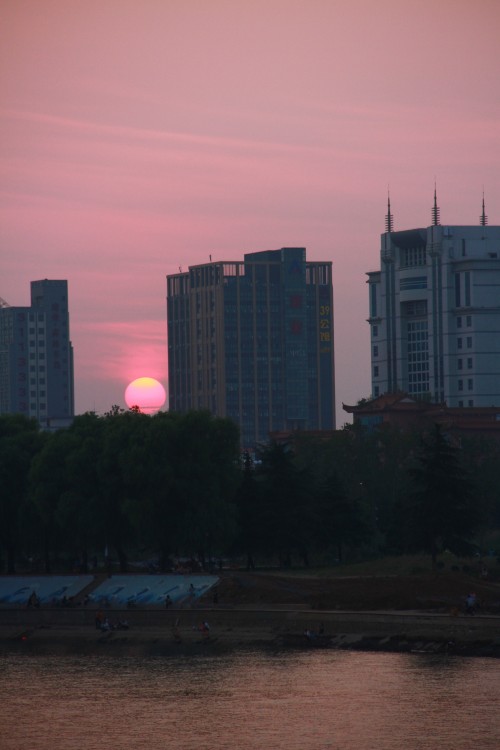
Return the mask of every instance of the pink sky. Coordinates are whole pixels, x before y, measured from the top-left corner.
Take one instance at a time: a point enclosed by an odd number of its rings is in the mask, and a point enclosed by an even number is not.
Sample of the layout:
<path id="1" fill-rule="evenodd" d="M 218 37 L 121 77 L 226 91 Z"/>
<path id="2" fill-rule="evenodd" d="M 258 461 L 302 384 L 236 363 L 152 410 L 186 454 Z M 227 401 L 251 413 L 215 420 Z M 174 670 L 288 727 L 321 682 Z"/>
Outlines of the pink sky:
<path id="1" fill-rule="evenodd" d="M 337 424 L 350 420 L 340 406 L 370 394 L 366 272 L 379 266 L 379 235 L 383 230 L 388 184 L 396 230 L 429 225 L 435 179 L 443 224 L 478 224 L 483 187 L 490 224 L 500 224 L 500 2 L 496 0 L 157 0 L 18 0 L 1 4 L 0 122 L 1 216 L 0 296 L 12 305 L 29 305 L 29 281 L 41 278 L 68 278 L 77 414 L 90 409 L 102 413 L 115 404 L 125 406 L 124 391 L 130 381 L 141 376 L 155 377 L 167 387 L 165 275 L 209 259 L 241 259 L 244 252 L 304 245 L 311 260 L 333 260 L 336 325 Z"/>

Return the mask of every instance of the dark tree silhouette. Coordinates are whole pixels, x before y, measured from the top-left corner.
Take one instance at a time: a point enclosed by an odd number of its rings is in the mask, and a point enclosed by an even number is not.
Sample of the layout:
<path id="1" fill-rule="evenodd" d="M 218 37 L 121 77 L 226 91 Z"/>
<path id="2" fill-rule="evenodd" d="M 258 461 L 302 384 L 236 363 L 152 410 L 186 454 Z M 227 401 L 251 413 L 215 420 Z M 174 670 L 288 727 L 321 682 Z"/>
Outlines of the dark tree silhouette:
<path id="1" fill-rule="evenodd" d="M 21 551 L 27 518 L 28 490 L 28 476 L 32 459 L 40 449 L 43 439 L 35 420 L 30 420 L 20 415 L 5 415 L 0 420 L 0 564 L 2 560 L 2 550 L 5 554 L 7 572 L 14 573 L 17 557 Z"/>
<path id="2" fill-rule="evenodd" d="M 407 520 L 406 531 L 412 546 L 430 553 L 433 567 L 436 567 L 438 553 L 446 549 L 458 554 L 470 552 L 470 542 L 481 519 L 480 508 L 473 491 L 473 486 L 461 460 L 460 449 L 454 446 L 445 434 L 440 426 L 436 424 L 431 431 L 422 441 L 416 463 L 409 471 L 414 484 L 414 491 L 410 494 L 407 508 Z"/>

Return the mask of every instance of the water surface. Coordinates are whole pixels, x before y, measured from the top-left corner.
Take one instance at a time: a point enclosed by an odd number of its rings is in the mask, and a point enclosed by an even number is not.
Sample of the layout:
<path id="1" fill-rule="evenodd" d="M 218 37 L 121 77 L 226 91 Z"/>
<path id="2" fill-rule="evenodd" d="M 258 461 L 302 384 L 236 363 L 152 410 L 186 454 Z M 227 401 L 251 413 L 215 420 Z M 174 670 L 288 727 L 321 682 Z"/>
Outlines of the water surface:
<path id="1" fill-rule="evenodd" d="M 500 750 L 500 666 L 494 659 L 333 651 L 299 652 L 272 654 L 254 651 L 233 654 L 167 658 L 148 658 L 113 656 L 37 656 L 8 654 L 0 659 L 0 747 L 4 750 L 98 750 L 105 748 L 128 750 L 140 748 L 179 750 L 386 750 Z"/>

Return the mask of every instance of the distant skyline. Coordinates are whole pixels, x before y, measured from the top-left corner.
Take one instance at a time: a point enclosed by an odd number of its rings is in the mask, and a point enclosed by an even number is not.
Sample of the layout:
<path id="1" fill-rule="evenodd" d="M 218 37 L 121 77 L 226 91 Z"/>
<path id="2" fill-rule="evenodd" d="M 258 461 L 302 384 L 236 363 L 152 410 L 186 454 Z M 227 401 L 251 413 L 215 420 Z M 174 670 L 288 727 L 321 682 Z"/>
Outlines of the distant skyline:
<path id="1" fill-rule="evenodd" d="M 0 53 L 0 221 L 1 225 L 0 296 L 13 306 L 29 304 L 29 281 L 46 278 L 68 280 L 71 334 L 75 356 L 75 413 L 94 410 L 101 414 L 115 404 L 125 408 L 124 390 L 133 379 L 147 375 L 167 386 L 166 275 L 210 259 L 242 259 L 245 252 L 305 245 L 309 260 L 333 260 L 337 413 L 337 426 L 351 420 L 340 406 L 370 395 L 370 360 L 366 272 L 379 267 L 379 236 L 384 230 L 388 187 L 396 230 L 430 225 L 435 180 L 442 224 L 479 224 L 483 191 L 490 224 L 500 224 L 500 101 L 498 96 L 500 5 L 496 0 L 379 0 L 308 0 L 182 0 L 89 0 L 85 3 L 56 0 L 20 0 L 0 8 L 3 37 Z"/>

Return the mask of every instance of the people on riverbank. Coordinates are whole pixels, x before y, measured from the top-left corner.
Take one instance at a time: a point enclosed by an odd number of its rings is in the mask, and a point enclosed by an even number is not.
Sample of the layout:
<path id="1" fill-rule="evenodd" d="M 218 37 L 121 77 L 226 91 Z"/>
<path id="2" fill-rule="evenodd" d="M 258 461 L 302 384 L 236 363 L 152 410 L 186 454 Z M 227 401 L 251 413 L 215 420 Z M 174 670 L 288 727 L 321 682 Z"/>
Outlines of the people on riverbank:
<path id="1" fill-rule="evenodd" d="M 466 598 L 466 603 L 465 608 L 466 614 L 471 615 L 475 615 L 476 610 L 477 606 L 477 599 L 475 593 L 469 593 Z"/>
<path id="2" fill-rule="evenodd" d="M 33 590 L 28 599 L 27 603 L 27 607 L 30 608 L 39 608 L 40 606 L 40 599 L 37 595 L 35 591 L 36 590 Z"/>

